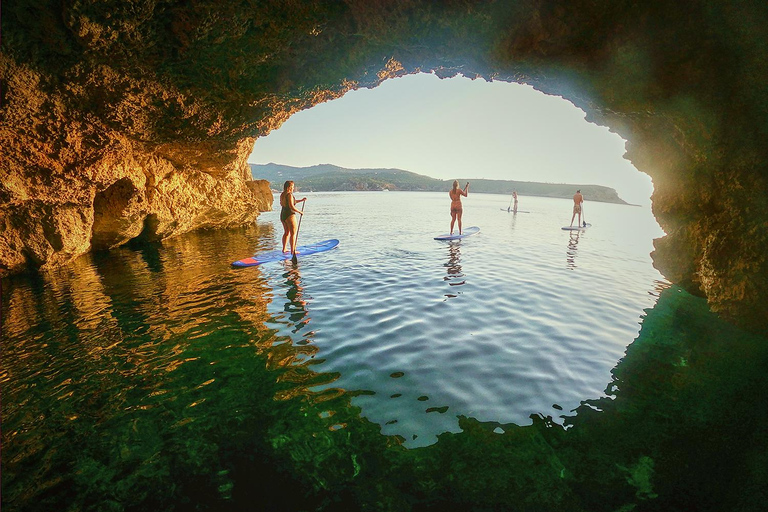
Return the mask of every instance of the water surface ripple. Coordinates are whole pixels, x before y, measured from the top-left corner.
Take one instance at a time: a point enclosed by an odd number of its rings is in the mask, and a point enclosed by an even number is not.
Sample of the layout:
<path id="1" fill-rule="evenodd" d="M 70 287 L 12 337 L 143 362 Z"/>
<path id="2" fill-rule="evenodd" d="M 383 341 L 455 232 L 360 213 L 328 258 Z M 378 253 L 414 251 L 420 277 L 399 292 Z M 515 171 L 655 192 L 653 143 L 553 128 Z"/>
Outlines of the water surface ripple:
<path id="1" fill-rule="evenodd" d="M 587 203 L 587 216 L 593 227 L 579 234 L 558 229 L 570 220 L 570 203 L 564 200 L 521 197 L 520 206 L 532 213 L 513 215 L 501 210 L 510 200 L 503 196 L 472 194 L 465 200 L 465 226 L 480 225 L 481 233 L 460 241 L 440 242 L 431 238 L 448 230 L 448 193 L 310 193 L 299 242 L 341 239 L 339 247 L 330 252 L 256 268 L 232 269 L 229 262 L 279 245 L 278 211 L 264 213 L 253 228 L 192 234 L 138 249 L 127 248 L 89 255 L 51 274 L 14 279 L 4 293 L 4 335 L 2 371 L 4 460 L 21 489 L 47 489 L 62 484 L 51 464 L 68 449 L 88 468 L 109 464 L 110 457 L 135 463 L 140 476 L 151 461 L 185 451 L 207 449 L 202 435 L 189 442 L 168 433 L 196 424 L 199 433 L 246 421 L 256 396 L 271 392 L 257 372 L 281 369 L 276 397 L 306 396 L 321 401 L 348 391 L 364 417 L 380 425 L 384 434 L 401 436 L 409 448 L 432 444 L 441 432 L 458 432 L 458 415 L 499 423 L 530 424 L 530 415 L 552 415 L 556 421 L 587 399 L 600 397 L 611 380 L 610 373 L 638 332 L 644 309 L 652 307 L 666 282 L 651 264 L 652 239 L 662 234 L 647 208 Z M 227 494 L 226 471 L 222 469 L 220 490 Z M 32 467 L 49 468 L 38 473 L 21 471 Z"/>
<path id="2" fill-rule="evenodd" d="M 402 436 L 410 448 L 433 443 L 440 432 L 457 432 L 459 415 L 503 423 L 530 424 L 531 414 L 552 415 L 556 422 L 585 399 L 601 397 L 610 379 L 610 373 L 638 332 L 644 308 L 652 307 L 666 283 L 651 262 L 652 239 L 663 234 L 646 208 L 619 205 L 587 203 L 588 219 L 594 226 L 585 232 L 571 233 L 558 229 L 570 221 L 570 201 L 525 197 L 527 213 L 514 215 L 500 210 L 508 199 L 501 196 L 473 194 L 465 200 L 464 226 L 481 225 L 481 233 L 460 241 L 442 242 L 431 239 L 448 229 L 448 203 L 441 193 L 311 193 L 300 237 L 309 242 L 335 237 L 343 241 L 337 250 L 302 260 L 300 268 L 302 286 L 312 294 L 307 306 L 321 363 L 314 370 L 338 373 L 339 378 L 327 386 L 365 392 L 353 399 L 366 417 L 382 426 L 382 433 Z M 341 207 L 348 215 L 335 215 Z M 267 275 L 281 272 L 267 268 Z"/>

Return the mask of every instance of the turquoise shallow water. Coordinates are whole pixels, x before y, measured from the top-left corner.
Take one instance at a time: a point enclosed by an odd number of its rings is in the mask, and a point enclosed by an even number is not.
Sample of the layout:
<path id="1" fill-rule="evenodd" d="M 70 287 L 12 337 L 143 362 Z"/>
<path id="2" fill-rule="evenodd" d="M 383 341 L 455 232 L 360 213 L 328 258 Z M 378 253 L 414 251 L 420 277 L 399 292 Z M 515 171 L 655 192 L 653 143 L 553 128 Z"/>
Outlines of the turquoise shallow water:
<path id="1" fill-rule="evenodd" d="M 455 243 L 431 239 L 449 228 L 447 193 L 310 193 L 299 242 L 340 238 L 340 247 L 329 252 L 254 268 L 234 269 L 230 262 L 278 246 L 277 211 L 263 214 L 256 225 L 241 229 L 197 232 L 162 242 L 88 255 L 57 271 L 3 279 L 2 410 L 3 507 L 9 510 L 253 510 L 328 510 L 369 508 L 375 510 L 616 510 L 625 506 L 666 505 L 658 510 L 750 509 L 748 496 L 759 492 L 766 417 L 753 403 L 765 395 L 765 344 L 716 319 L 701 302 L 666 282 L 651 264 L 652 238 L 662 234 L 646 208 L 587 202 L 584 211 L 593 228 L 577 234 L 559 230 L 570 221 L 570 201 L 521 197 L 520 208 L 532 213 L 507 214 L 508 197 L 476 194 L 465 199 L 465 224 L 481 226 L 481 233 Z M 712 465 L 741 469 L 739 483 L 713 476 Z"/>

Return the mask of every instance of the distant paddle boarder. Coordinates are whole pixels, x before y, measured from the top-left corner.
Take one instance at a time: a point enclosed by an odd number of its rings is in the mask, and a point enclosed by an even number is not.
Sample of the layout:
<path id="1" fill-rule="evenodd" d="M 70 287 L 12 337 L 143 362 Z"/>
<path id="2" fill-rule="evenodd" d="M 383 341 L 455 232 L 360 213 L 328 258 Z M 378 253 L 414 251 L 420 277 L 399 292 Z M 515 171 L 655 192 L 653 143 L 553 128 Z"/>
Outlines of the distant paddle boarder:
<path id="1" fill-rule="evenodd" d="M 514 204 L 513 208 L 512 206 L 512 211 L 513 213 L 517 213 L 518 205 L 518 196 L 515 188 L 512 193 L 512 197 Z M 510 207 L 508 207 L 508 212 L 510 211 Z"/>
<path id="2" fill-rule="evenodd" d="M 578 226 L 582 226 L 582 206 L 584 199 L 579 189 L 573 197 L 574 204 L 573 209 L 573 213 L 570 226 L 572 227 L 574 219 L 578 214 Z M 586 227 L 586 222 L 584 222 L 584 226 Z"/>
<path id="3" fill-rule="evenodd" d="M 462 234 L 462 216 L 463 210 L 461 200 L 461 195 L 467 197 L 468 193 L 469 182 L 467 182 L 463 190 L 459 188 L 459 184 L 458 180 L 454 180 L 452 189 L 449 193 L 451 200 L 451 206 L 450 210 L 451 214 L 450 233 L 452 236 L 454 229 L 454 224 L 458 219 L 458 226 L 459 234 Z"/>
<path id="4" fill-rule="evenodd" d="M 293 181 L 289 180 L 284 182 L 284 189 L 280 196 L 280 203 L 281 207 L 280 219 L 284 229 L 284 234 L 282 238 L 282 251 L 287 253 L 287 245 L 290 240 L 290 249 L 292 254 L 296 255 L 297 225 L 296 214 L 303 215 L 303 211 L 296 209 L 295 204 L 306 201 L 306 197 L 296 200 L 293 196 L 295 186 Z"/>

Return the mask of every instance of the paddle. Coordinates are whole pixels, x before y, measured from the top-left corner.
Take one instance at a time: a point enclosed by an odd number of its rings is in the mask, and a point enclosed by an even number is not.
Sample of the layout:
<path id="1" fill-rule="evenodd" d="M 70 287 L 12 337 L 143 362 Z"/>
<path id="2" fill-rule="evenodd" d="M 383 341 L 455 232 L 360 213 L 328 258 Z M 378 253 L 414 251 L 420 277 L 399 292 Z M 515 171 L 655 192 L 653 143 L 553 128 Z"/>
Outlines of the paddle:
<path id="1" fill-rule="evenodd" d="M 582 227 L 586 227 L 587 224 L 586 221 L 583 206 L 583 202 L 582 200 L 581 207 L 581 213 L 582 223 Z"/>
<path id="2" fill-rule="evenodd" d="M 303 217 L 304 208 L 306 203 L 306 199 L 305 201 L 302 201 L 302 210 L 301 208 L 302 215 L 300 215 L 298 224 L 296 232 L 296 236 L 294 246 L 293 248 L 294 250 L 292 257 L 292 261 L 294 264 L 298 262 L 296 252 L 295 252 L 298 245 L 298 236 L 302 219 Z"/>

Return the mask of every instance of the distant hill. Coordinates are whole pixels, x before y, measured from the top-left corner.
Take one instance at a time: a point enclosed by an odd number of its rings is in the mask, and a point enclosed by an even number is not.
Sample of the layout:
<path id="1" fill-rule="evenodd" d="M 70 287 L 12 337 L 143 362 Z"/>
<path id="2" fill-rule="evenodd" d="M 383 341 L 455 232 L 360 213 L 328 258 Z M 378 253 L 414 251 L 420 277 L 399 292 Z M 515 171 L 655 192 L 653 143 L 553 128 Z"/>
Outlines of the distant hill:
<path id="1" fill-rule="evenodd" d="M 450 189 L 453 180 L 441 180 L 399 169 L 348 169 L 329 164 L 321 164 L 309 167 L 295 167 L 272 163 L 267 164 L 249 164 L 253 178 L 268 180 L 272 189 L 281 191 L 284 181 L 293 180 L 299 189 L 305 191 L 380 191 L 385 189 L 395 191 L 446 191 Z M 558 184 L 505 180 L 467 179 L 459 179 L 462 186 L 470 180 L 470 192 L 482 193 L 511 194 L 515 188 L 519 195 L 564 198 L 571 198 L 576 189 L 580 189 L 587 200 L 621 204 L 628 204 L 619 197 L 615 189 L 598 185 Z"/>

